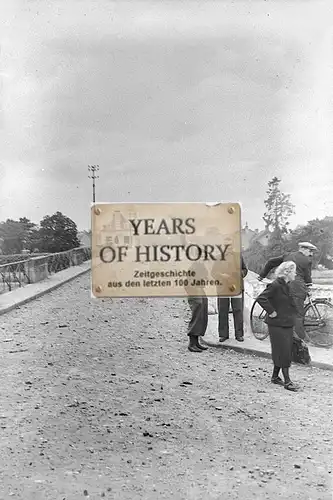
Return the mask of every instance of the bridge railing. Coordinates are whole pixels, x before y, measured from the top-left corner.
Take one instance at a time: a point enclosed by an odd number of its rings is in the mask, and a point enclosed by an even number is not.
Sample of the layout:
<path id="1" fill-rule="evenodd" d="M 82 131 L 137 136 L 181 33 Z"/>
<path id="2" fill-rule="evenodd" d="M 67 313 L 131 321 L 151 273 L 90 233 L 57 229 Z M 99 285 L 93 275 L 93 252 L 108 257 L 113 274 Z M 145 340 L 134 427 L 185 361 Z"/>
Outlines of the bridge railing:
<path id="1" fill-rule="evenodd" d="M 32 257 L 26 258 L 17 262 L 12 262 L 0 265 L 0 294 L 8 292 L 20 287 L 46 279 L 51 275 L 70 267 L 79 265 L 91 259 L 91 247 L 79 247 L 71 250 L 62 252 L 49 254 L 45 256 Z"/>

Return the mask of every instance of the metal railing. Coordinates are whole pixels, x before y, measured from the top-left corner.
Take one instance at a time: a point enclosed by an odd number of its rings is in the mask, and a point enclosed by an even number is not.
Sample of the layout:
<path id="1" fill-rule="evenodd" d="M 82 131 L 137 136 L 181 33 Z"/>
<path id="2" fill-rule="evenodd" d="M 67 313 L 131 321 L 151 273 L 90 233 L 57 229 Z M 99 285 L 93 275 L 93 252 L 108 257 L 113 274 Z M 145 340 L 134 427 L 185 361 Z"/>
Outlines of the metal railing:
<path id="1" fill-rule="evenodd" d="M 49 252 L 41 253 L 37 253 L 33 252 L 35 253 L 23 254 L 0 254 L 0 265 L 15 263 L 28 260 L 29 259 L 37 257 L 43 257 L 49 255 Z"/>
<path id="2" fill-rule="evenodd" d="M 42 280 L 53 274 L 73 266 L 79 265 L 82 263 L 91 259 L 91 247 L 79 247 L 68 251 L 50 254 L 40 257 L 36 257 L 32 254 L 27 258 L 18 262 L 13 262 L 0 265 L 0 294 L 5 293 L 24 286 L 28 284 Z"/>
<path id="3" fill-rule="evenodd" d="M 16 288 L 21 287 L 31 282 L 25 264 L 28 261 L 24 261 L 14 262 L 13 263 L 0 265 L 0 272 L 1 286 L 0 293 L 11 291 Z"/>
<path id="4" fill-rule="evenodd" d="M 53 274 L 73 266 L 81 264 L 83 262 L 91 259 L 91 247 L 80 247 L 68 251 L 52 254 L 51 254 L 43 258 L 47 261 L 48 273 Z"/>

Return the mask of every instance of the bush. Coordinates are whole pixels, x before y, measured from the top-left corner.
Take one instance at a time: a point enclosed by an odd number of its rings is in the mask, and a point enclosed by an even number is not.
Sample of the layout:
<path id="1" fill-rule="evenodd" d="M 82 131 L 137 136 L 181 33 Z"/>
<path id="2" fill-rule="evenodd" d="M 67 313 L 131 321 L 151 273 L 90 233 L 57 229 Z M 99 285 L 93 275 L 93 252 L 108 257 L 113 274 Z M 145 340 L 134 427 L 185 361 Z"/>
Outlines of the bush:
<path id="1" fill-rule="evenodd" d="M 262 270 L 267 260 L 267 252 L 266 248 L 258 242 L 253 243 L 248 249 L 243 252 L 243 256 L 248 269 L 256 273 L 260 273 Z"/>
<path id="2" fill-rule="evenodd" d="M 272 233 L 267 246 L 262 246 L 259 242 L 255 242 L 249 246 L 249 248 L 243 252 L 244 259 L 249 269 L 259 274 L 263 269 L 267 261 L 271 258 L 293 251 L 292 247 L 289 241 L 284 238 L 280 232 L 280 234 Z"/>

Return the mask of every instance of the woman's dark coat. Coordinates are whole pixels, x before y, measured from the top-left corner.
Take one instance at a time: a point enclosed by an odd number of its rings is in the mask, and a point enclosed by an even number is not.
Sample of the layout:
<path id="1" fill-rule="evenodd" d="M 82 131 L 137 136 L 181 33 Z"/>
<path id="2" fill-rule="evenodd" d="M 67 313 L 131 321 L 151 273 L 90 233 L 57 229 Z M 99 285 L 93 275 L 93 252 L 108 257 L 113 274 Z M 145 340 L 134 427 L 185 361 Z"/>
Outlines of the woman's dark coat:
<path id="1" fill-rule="evenodd" d="M 272 314 L 275 310 L 277 316 L 273 318 L 267 316 L 265 321 L 268 325 L 280 327 L 290 327 L 294 326 L 294 321 L 296 310 L 294 302 L 290 292 L 289 286 L 283 278 L 278 278 L 267 286 L 267 288 L 257 297 L 257 301 L 260 305 L 268 314 Z"/>

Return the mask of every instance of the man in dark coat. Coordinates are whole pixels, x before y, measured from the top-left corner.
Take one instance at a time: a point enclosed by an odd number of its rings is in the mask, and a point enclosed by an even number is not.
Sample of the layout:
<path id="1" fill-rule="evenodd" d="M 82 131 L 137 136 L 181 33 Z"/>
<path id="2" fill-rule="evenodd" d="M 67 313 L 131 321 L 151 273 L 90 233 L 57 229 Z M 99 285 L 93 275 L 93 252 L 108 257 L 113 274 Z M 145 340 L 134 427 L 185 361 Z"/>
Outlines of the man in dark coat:
<path id="1" fill-rule="evenodd" d="M 295 332 L 301 339 L 305 339 L 304 320 L 304 304 L 308 291 L 308 287 L 312 285 L 311 268 L 312 263 L 311 258 L 314 251 L 318 249 L 309 242 L 301 242 L 299 245 L 299 250 L 294 252 L 269 259 L 258 278 L 260 280 L 264 279 L 269 273 L 273 269 L 279 266 L 282 262 L 291 261 L 295 262 L 296 266 L 296 279 L 290 283 L 290 290 L 296 307 L 295 326 Z"/>
<path id="2" fill-rule="evenodd" d="M 208 325 L 208 301 L 205 290 L 202 286 L 200 289 L 200 294 L 196 295 L 193 295 L 193 288 L 189 285 L 184 287 L 188 296 L 188 303 L 191 310 L 191 318 L 188 327 L 188 332 L 189 342 L 188 347 L 189 351 L 199 353 L 208 349 L 200 343 L 199 338 L 204 336 Z M 208 272 L 204 264 L 196 262 L 188 270 L 196 272 L 196 278 L 199 280 L 208 278 Z"/>
<path id="3" fill-rule="evenodd" d="M 244 323 L 243 319 L 244 299 L 244 282 L 243 280 L 247 274 L 248 270 L 243 258 L 241 256 L 242 285 L 242 297 L 236 297 L 232 298 L 224 297 L 218 297 L 218 304 L 219 324 L 218 328 L 219 336 L 219 341 L 223 342 L 229 338 L 229 313 L 230 301 L 231 305 L 233 314 L 235 333 L 235 337 L 237 341 L 244 342 Z"/>

